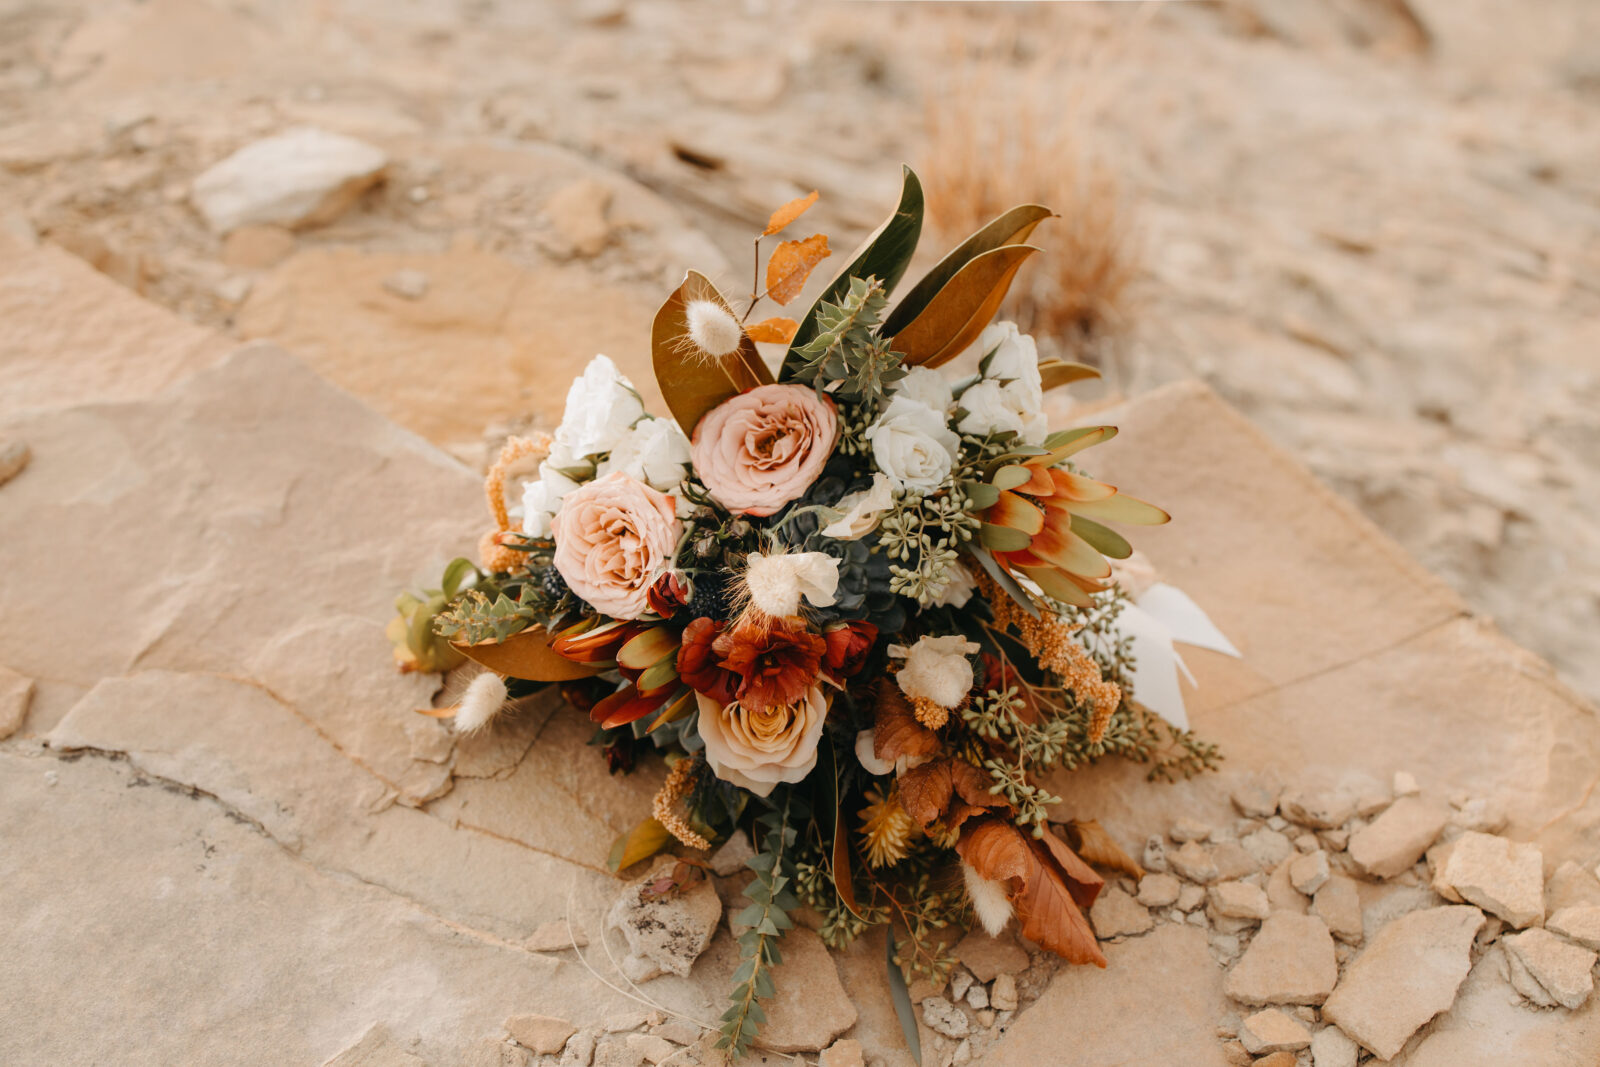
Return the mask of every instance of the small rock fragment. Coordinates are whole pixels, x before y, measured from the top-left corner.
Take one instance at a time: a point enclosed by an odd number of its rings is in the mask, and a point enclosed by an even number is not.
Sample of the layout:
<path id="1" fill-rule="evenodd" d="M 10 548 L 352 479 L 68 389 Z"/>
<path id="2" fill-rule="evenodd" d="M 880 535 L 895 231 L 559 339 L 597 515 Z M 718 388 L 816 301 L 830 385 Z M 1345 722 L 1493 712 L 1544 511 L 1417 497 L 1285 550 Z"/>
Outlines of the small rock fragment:
<path id="1" fill-rule="evenodd" d="M 987 1009 L 981 1009 L 976 1012 L 976 1019 L 979 1026 L 986 1029 L 993 1026 L 997 1017 L 996 1011 L 991 1008 Z"/>
<path id="2" fill-rule="evenodd" d="M 1207 893 L 1203 887 L 1192 885 L 1183 885 L 1179 893 L 1176 906 L 1180 912 L 1191 912 L 1205 903 Z"/>
<path id="3" fill-rule="evenodd" d="M 968 1005 L 976 1010 L 982 1010 L 989 1007 L 989 996 L 987 987 L 979 983 L 975 983 L 968 989 L 965 999 Z"/>
<path id="4" fill-rule="evenodd" d="M 385 290 L 402 299 L 414 301 L 419 300 L 426 296 L 430 286 L 430 278 L 424 271 L 413 269 L 403 269 L 393 273 L 383 280 L 382 285 Z"/>
<path id="5" fill-rule="evenodd" d="M 746 862 L 755 856 L 747 835 L 743 829 L 738 829 L 710 855 L 709 863 L 714 873 L 720 877 L 729 877 L 745 869 Z"/>
<path id="6" fill-rule="evenodd" d="M 1181 844 L 1193 841 L 1204 841 L 1210 837 L 1211 833 L 1210 827 L 1196 820 L 1188 818 L 1181 818 L 1174 825 L 1168 833 L 1172 840 Z"/>
<path id="7" fill-rule="evenodd" d="M 1600 878 L 1572 861 L 1564 861 L 1556 869 L 1547 886 L 1547 912 L 1552 913 L 1568 907 L 1584 904 L 1600 905 Z"/>
<path id="8" fill-rule="evenodd" d="M 1315 834 L 1308 832 L 1304 832 L 1294 839 L 1293 843 L 1294 849 L 1301 853 L 1308 853 L 1315 850 L 1319 847 L 1319 842 Z"/>
<path id="9" fill-rule="evenodd" d="M 652 1029 L 652 1033 L 680 1045 L 690 1045 L 697 1041 L 702 1035 L 702 1028 L 685 1018 L 672 1018 Z"/>
<path id="10" fill-rule="evenodd" d="M 1600 950 L 1600 905 L 1577 905 L 1564 908 L 1550 916 L 1545 925 L 1546 929 L 1563 936 L 1587 948 Z"/>
<path id="11" fill-rule="evenodd" d="M 1158 836 L 1151 836 L 1147 840 L 1142 853 L 1142 865 L 1147 872 L 1165 872 L 1169 869 L 1164 841 Z"/>
<path id="12" fill-rule="evenodd" d="M 1169 907 L 1179 899 L 1181 885 L 1178 879 L 1167 873 L 1148 874 L 1139 881 L 1137 899 L 1140 904 L 1149 908 Z"/>
<path id="13" fill-rule="evenodd" d="M 1322 832 L 1322 839 L 1329 849 L 1335 852 L 1343 852 L 1346 848 L 1351 835 L 1348 831 L 1342 829 L 1338 830 L 1331 830 Z"/>
<path id="14" fill-rule="evenodd" d="M 1359 1051 L 1358 1045 L 1335 1026 L 1328 1026 L 1318 1031 L 1313 1037 L 1310 1045 L 1313 1067 L 1356 1067 Z"/>
<path id="15" fill-rule="evenodd" d="M 1266 889 L 1273 910 L 1305 915 L 1310 903 L 1307 897 L 1296 890 L 1290 879 L 1291 861 L 1285 861 L 1277 866 L 1271 873 L 1268 879 Z"/>
<path id="16" fill-rule="evenodd" d="M 677 861 L 669 856 L 660 858 L 645 877 L 626 886 L 607 915 L 607 925 L 619 929 L 628 943 L 629 955 L 622 963 L 632 981 L 641 982 L 667 972 L 687 978 L 695 960 L 706 950 L 723 914 L 721 902 L 713 885 L 704 878 L 659 892 L 660 883 L 670 878 Z"/>
<path id="17" fill-rule="evenodd" d="M 1208 893 L 1211 907 L 1218 915 L 1235 918 L 1258 920 L 1266 919 L 1272 910 L 1266 893 L 1263 889 L 1245 882 L 1231 881 L 1219 883 L 1210 887 Z"/>
<path id="18" fill-rule="evenodd" d="M 951 999 L 958 1001 L 964 998 L 967 992 L 972 986 L 975 980 L 971 973 L 957 966 L 950 974 L 949 989 Z"/>
<path id="19" fill-rule="evenodd" d="M 1368 793 L 1357 798 L 1355 814 L 1363 819 L 1369 819 L 1383 812 L 1395 800 L 1392 796 L 1379 793 Z"/>
<path id="20" fill-rule="evenodd" d="M 1289 821 L 1279 815 L 1275 815 L 1267 819 L 1267 826 L 1271 829 L 1281 832 L 1285 830 L 1289 825 Z"/>
<path id="21" fill-rule="evenodd" d="M 17 476 L 28 464 L 31 458 L 31 450 L 24 442 L 13 440 L 0 440 L 0 485 L 3 485 Z"/>
<path id="22" fill-rule="evenodd" d="M 1014 1011 L 1018 1006 L 1018 994 L 1015 979 L 1011 974 L 1001 974 L 995 978 L 989 993 L 991 1007 L 999 1011 Z"/>
<path id="23" fill-rule="evenodd" d="M 1008 936 L 993 938 L 980 929 L 967 934 L 954 948 L 953 954 L 980 982 L 990 982 L 1001 974 L 1015 974 L 1028 969 L 1030 962 L 1027 953 Z"/>
<path id="24" fill-rule="evenodd" d="M 1174 852 L 1168 855 L 1167 860 L 1172 870 L 1182 877 L 1192 882 L 1203 884 L 1209 884 L 1217 879 L 1218 871 L 1209 850 L 1197 842 L 1190 841 Z"/>
<path id="25" fill-rule="evenodd" d="M 1358 891 L 1354 881 L 1341 875 L 1332 875 L 1316 892 L 1312 906 L 1316 914 L 1324 920 L 1333 936 L 1346 943 L 1359 944 L 1364 936 L 1363 919 Z"/>
<path id="26" fill-rule="evenodd" d="M 865 1067 L 864 1053 L 860 1042 L 854 1039 L 840 1039 L 820 1054 L 819 1067 Z"/>
<path id="27" fill-rule="evenodd" d="M 1096 899 L 1090 910 L 1089 918 L 1097 936 L 1103 939 L 1112 937 L 1134 935 L 1145 933 L 1153 927 L 1154 922 L 1148 911 L 1119 887 L 1112 885 L 1105 888 Z"/>
<path id="28" fill-rule="evenodd" d="M 1323 1016 L 1381 1059 L 1392 1059 L 1418 1029 L 1453 1003 L 1458 989 L 1471 967 L 1470 949 L 1484 917 L 1475 907 L 1454 905 L 1415 911 L 1393 920 L 1378 931 L 1365 951 L 1349 966 L 1337 988 L 1323 1006 Z"/>
<path id="29" fill-rule="evenodd" d="M 625 1038 L 609 1037 L 598 1042 L 593 1054 L 593 1067 L 641 1067 L 644 1059 L 639 1052 L 627 1043 Z"/>
<path id="30" fill-rule="evenodd" d="M 1439 836 L 1449 818 L 1449 811 L 1442 805 L 1412 797 L 1399 799 L 1369 825 L 1351 835 L 1348 847 L 1349 855 L 1362 870 L 1377 878 L 1393 877 L 1416 863 Z"/>
<path id="31" fill-rule="evenodd" d="M 567 1020 L 535 1014 L 524 1014 L 508 1017 L 502 1025 L 513 1040 L 538 1054 L 549 1055 L 560 1053 L 570 1037 L 576 1033 L 578 1028 Z"/>
<path id="32" fill-rule="evenodd" d="M 1450 825 L 1466 830 L 1492 834 L 1501 831 L 1509 821 L 1509 816 L 1504 804 L 1494 799 L 1480 797 L 1467 800 L 1450 816 Z"/>
<path id="33" fill-rule="evenodd" d="M 1254 1067 L 1297 1067 L 1298 1062 L 1295 1054 L 1288 1051 L 1278 1051 L 1255 1061 Z"/>
<path id="34" fill-rule="evenodd" d="M 1217 880 L 1236 880 L 1255 873 L 1260 869 L 1260 863 L 1237 841 L 1224 841 L 1214 845 L 1211 850 L 1212 860 L 1217 869 Z"/>
<path id="35" fill-rule="evenodd" d="M 292 228 L 331 222 L 382 176 L 388 161 L 383 150 L 350 137 L 311 127 L 301 127 L 252 143 L 212 166 L 195 179 L 189 197 L 214 231 L 223 234 L 248 224 L 274 224 Z"/>
<path id="36" fill-rule="evenodd" d="M 1354 815 L 1356 810 L 1355 800 L 1343 791 L 1302 788 L 1290 788 L 1280 799 L 1280 810 L 1285 817 L 1296 824 L 1314 829 L 1337 829 Z"/>
<path id="37" fill-rule="evenodd" d="M 1231 800 L 1236 809 L 1243 815 L 1256 818 L 1270 818 L 1277 814 L 1278 792 L 1257 781 L 1251 781 L 1240 785 L 1231 792 Z"/>
<path id="38" fill-rule="evenodd" d="M 1294 849 L 1288 837 L 1277 831 L 1266 827 L 1246 835 L 1241 839 L 1240 844 L 1257 862 L 1264 869 L 1272 869 L 1289 857 Z"/>
<path id="39" fill-rule="evenodd" d="M 1332 937 L 1321 918 L 1274 911 L 1264 922 L 1243 957 L 1227 977 L 1225 988 L 1229 996 L 1245 1004 L 1322 1004 L 1333 990 L 1339 975 Z"/>
<path id="40" fill-rule="evenodd" d="M 583 1028 L 568 1039 L 559 1062 L 562 1067 L 591 1067 L 599 1034 L 593 1028 Z"/>
<path id="41" fill-rule="evenodd" d="M 1594 991 L 1593 969 L 1598 957 L 1596 952 L 1574 945 L 1540 927 L 1501 939 L 1512 967 L 1513 984 L 1526 997 L 1545 1006 L 1556 1004 L 1571 1010 L 1581 1007 Z M 1530 993 L 1527 983 L 1518 979 L 1525 975 L 1547 996 L 1543 999 Z"/>
<path id="42" fill-rule="evenodd" d="M 941 997 L 929 997 L 922 1001 L 923 1018 L 925 1023 L 936 1032 L 945 1036 L 958 1039 L 964 1037 L 970 1032 L 971 1026 L 967 1016 L 959 1009 Z"/>
<path id="43" fill-rule="evenodd" d="M 1440 881 L 1465 900 L 1503 918 L 1514 927 L 1521 928 L 1541 922 L 1544 916 L 1544 893 L 1541 851 L 1536 844 L 1516 842 L 1468 830 L 1457 840 L 1440 874 Z"/>
<path id="44" fill-rule="evenodd" d="M 1311 1034 L 1302 1022 L 1278 1009 L 1274 1008 L 1258 1012 L 1244 1019 L 1239 1029 L 1238 1038 L 1247 1050 L 1254 1054 L 1259 1054 L 1283 1051 L 1295 1051 L 1310 1046 Z"/>
<path id="45" fill-rule="evenodd" d="M 630 1034 L 625 1037 L 626 1046 L 650 1064 L 658 1064 L 675 1055 L 678 1050 L 672 1043 L 661 1037 L 653 1034 Z"/>
<path id="46" fill-rule="evenodd" d="M 1420 793 L 1420 788 L 1414 776 L 1408 772 L 1400 771 L 1394 774 L 1392 788 L 1395 798 L 1401 798 L 1415 796 Z"/>
<path id="47" fill-rule="evenodd" d="M 1308 896 L 1314 895 L 1329 879 L 1330 871 L 1327 853 L 1319 849 L 1300 856 L 1291 861 L 1289 873 L 1291 883 L 1298 892 Z"/>

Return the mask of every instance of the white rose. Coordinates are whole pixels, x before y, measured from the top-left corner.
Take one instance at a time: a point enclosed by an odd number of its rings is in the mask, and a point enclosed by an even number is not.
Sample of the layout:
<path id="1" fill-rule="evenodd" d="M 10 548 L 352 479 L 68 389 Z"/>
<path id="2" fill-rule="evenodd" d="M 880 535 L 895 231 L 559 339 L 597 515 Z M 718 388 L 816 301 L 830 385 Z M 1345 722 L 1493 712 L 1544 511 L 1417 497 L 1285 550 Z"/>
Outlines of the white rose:
<path id="1" fill-rule="evenodd" d="M 1010 432 L 1020 434 L 1024 425 L 1021 415 L 1009 401 L 1000 383 L 983 379 L 965 390 L 960 399 L 960 405 L 967 413 L 956 426 L 961 433 L 980 436 Z"/>
<path id="2" fill-rule="evenodd" d="M 909 369 L 906 377 L 890 386 L 893 396 L 902 396 L 923 404 L 936 412 L 947 413 L 953 401 L 951 384 L 939 371 L 925 366 L 916 366 Z"/>
<path id="3" fill-rule="evenodd" d="M 876 529 L 880 515 L 893 506 L 893 485 L 887 476 L 880 472 L 874 472 L 872 487 L 845 495 L 834 507 L 844 513 L 841 518 L 824 527 L 820 532 L 827 537 L 843 540 L 857 540 Z"/>
<path id="4" fill-rule="evenodd" d="M 565 475 L 547 459 L 539 468 L 540 480 L 524 482 L 522 503 L 523 519 L 523 532 L 531 537 L 548 538 L 552 535 L 552 520 L 560 508 L 562 499 L 565 495 L 578 487 L 578 483 Z"/>
<path id="5" fill-rule="evenodd" d="M 627 431 L 644 413 L 642 401 L 631 383 L 607 356 L 597 355 L 570 387 L 562 422 L 556 433 L 556 440 L 567 448 L 573 456 L 581 458 L 611 451 Z"/>
<path id="6" fill-rule="evenodd" d="M 668 491 L 677 487 L 686 477 L 690 461 L 690 442 L 672 419 L 645 418 L 633 425 L 613 448 L 607 461 L 599 465 L 596 476 L 602 476 L 613 470 L 620 470 L 660 491 Z"/>
<path id="7" fill-rule="evenodd" d="M 798 614 L 801 597 L 818 608 L 835 604 L 838 579 L 838 559 L 823 552 L 772 553 L 771 556 L 753 552 L 747 559 L 746 584 L 753 606 L 770 617 L 785 618 Z"/>
<path id="8" fill-rule="evenodd" d="M 970 571 L 959 563 L 955 563 L 948 566 L 945 583 L 934 596 L 931 606 L 963 608 L 976 590 L 976 582 Z"/>
<path id="9" fill-rule="evenodd" d="M 1024 388 L 1023 396 L 1030 399 L 1032 407 L 1037 408 L 1042 404 L 1042 388 L 1037 349 L 1033 337 L 1021 333 L 1014 322 L 1006 321 L 992 324 L 985 328 L 976 344 L 977 350 L 986 357 L 983 373 L 985 379 L 1021 383 Z"/>
<path id="10" fill-rule="evenodd" d="M 926 698 L 945 708 L 954 708 L 967 696 L 974 683 L 974 670 L 966 655 L 980 651 L 980 646 L 959 635 L 936 637 L 924 636 L 908 649 L 904 646 L 889 646 L 890 656 L 903 657 L 906 662 L 896 676 L 897 683 L 906 696 L 913 700 Z"/>
<path id="11" fill-rule="evenodd" d="M 959 454 L 960 439 L 949 427 L 943 414 L 920 402 L 898 395 L 862 437 L 870 444 L 876 465 L 891 481 L 896 489 L 934 490 L 947 478 Z"/>

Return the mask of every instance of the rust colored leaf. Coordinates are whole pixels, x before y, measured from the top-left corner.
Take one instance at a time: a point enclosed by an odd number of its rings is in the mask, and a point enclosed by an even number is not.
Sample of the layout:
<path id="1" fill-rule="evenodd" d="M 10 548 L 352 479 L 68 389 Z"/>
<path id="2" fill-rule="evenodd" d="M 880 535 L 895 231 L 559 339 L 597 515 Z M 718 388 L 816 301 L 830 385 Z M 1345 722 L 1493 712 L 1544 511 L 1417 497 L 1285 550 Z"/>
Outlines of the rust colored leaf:
<path id="1" fill-rule="evenodd" d="M 899 778 L 898 785 L 902 807 L 924 828 L 939 820 L 949 805 L 953 791 L 950 760 L 940 760 L 911 769 Z"/>
<path id="2" fill-rule="evenodd" d="M 905 365 L 937 367 L 959 354 L 978 337 L 994 316 L 1020 267 L 1038 248 L 1026 245 L 1007 245 L 978 255 L 961 268 L 916 317 L 893 336 L 893 349 L 904 354 Z"/>
<path id="3" fill-rule="evenodd" d="M 1053 833 L 1047 830 L 1042 840 L 1044 846 L 1056 864 L 1075 900 L 1082 908 L 1091 907 L 1104 885 L 1104 879 L 1090 867 Z"/>
<path id="4" fill-rule="evenodd" d="M 1096 820 L 1073 820 L 1066 824 L 1065 829 L 1068 843 L 1081 858 L 1089 863 L 1125 873 L 1137 880 L 1144 876 L 1144 869 L 1124 851 Z"/>
<path id="5" fill-rule="evenodd" d="M 768 236 L 778 233 L 797 219 L 819 200 L 819 193 L 815 190 L 807 195 L 791 200 L 772 213 L 766 227 L 761 236 Z"/>
<path id="6" fill-rule="evenodd" d="M 1070 885 L 1063 877 L 1060 869 L 1053 860 L 1054 846 L 1034 841 L 1027 843 L 1033 860 L 1013 901 L 1022 924 L 1022 935 L 1073 963 L 1093 963 L 1103 968 L 1108 963 Z"/>
<path id="7" fill-rule="evenodd" d="M 982 808 L 1004 808 L 1010 806 L 1004 797 L 990 791 L 993 781 L 983 770 L 964 760 L 950 760 L 952 765 L 950 770 L 952 785 L 956 794 L 967 803 Z"/>
<path id="8" fill-rule="evenodd" d="M 963 832 L 956 846 L 958 854 L 983 877 L 993 880 L 1006 881 L 1015 878 L 1025 878 L 1033 863 L 1032 854 L 1022 833 L 1011 822 L 998 818 L 986 818 L 971 823 Z"/>
<path id="9" fill-rule="evenodd" d="M 816 265 L 831 254 L 826 235 L 815 234 L 801 241 L 785 241 L 774 250 L 768 261 L 766 280 L 767 295 L 780 305 L 785 305 L 799 295 L 809 275 Z"/>
<path id="10" fill-rule="evenodd" d="M 874 755 L 881 760 L 894 761 L 902 757 L 925 758 L 938 754 L 942 746 L 938 736 L 918 721 L 908 700 L 890 679 L 879 682 L 875 703 L 875 724 Z"/>
<path id="11" fill-rule="evenodd" d="M 748 326 L 746 332 L 753 341 L 765 343 L 788 343 L 798 330 L 798 323 L 794 320 L 782 317 L 773 317 Z"/>
<path id="12" fill-rule="evenodd" d="M 832 856 L 834 884 L 840 898 L 852 915 L 859 917 L 860 912 L 854 888 L 846 812 L 841 807 L 836 815 Z"/>

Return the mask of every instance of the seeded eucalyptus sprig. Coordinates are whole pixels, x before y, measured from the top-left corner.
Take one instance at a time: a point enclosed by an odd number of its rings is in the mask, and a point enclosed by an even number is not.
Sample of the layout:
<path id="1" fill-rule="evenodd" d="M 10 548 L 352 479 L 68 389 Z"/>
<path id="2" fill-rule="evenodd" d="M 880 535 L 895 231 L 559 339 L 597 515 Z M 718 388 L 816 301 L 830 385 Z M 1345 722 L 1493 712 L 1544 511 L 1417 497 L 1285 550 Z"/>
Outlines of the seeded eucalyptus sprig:
<path id="1" fill-rule="evenodd" d="M 888 299 L 884 287 L 877 278 L 850 278 L 849 288 L 838 303 L 822 302 L 815 316 L 817 332 L 813 339 L 791 353 L 803 361 L 796 367 L 792 380 L 810 384 L 825 382 L 836 399 L 857 404 L 875 413 L 885 398 L 888 386 L 907 375 L 900 356 L 890 350 L 888 341 L 875 333 Z"/>

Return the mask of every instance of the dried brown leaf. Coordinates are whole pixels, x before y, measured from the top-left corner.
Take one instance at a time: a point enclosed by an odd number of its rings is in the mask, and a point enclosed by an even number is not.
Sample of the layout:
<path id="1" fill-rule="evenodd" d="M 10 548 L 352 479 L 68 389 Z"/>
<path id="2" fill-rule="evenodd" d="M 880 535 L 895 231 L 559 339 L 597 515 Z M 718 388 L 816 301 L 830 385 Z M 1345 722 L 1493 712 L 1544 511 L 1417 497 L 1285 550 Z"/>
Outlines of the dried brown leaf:
<path id="1" fill-rule="evenodd" d="M 1125 873 L 1137 880 L 1144 876 L 1144 869 L 1124 851 L 1096 820 L 1073 820 L 1066 824 L 1065 829 L 1068 842 L 1076 853 L 1089 863 Z"/>
<path id="2" fill-rule="evenodd" d="M 1022 924 L 1022 936 L 1058 954 L 1071 963 L 1093 963 L 1104 968 L 1107 963 L 1091 927 L 1083 913 L 1072 887 L 1052 860 L 1054 849 L 1045 843 L 1027 842 L 1033 861 L 1013 901 Z"/>
<path id="3" fill-rule="evenodd" d="M 910 703 L 891 679 L 879 683 L 875 700 L 875 722 L 874 755 L 880 760 L 895 761 L 902 757 L 918 759 L 931 757 L 939 752 L 942 746 L 937 735 L 919 722 Z"/>
<path id="4" fill-rule="evenodd" d="M 1014 878 L 1025 878 L 1033 863 L 1031 852 L 1022 833 L 1009 821 L 996 818 L 986 818 L 974 822 L 963 831 L 956 847 L 961 858 L 982 876 L 992 880 L 1007 881 Z"/>
<path id="5" fill-rule="evenodd" d="M 898 787 L 902 806 L 924 829 L 939 820 L 950 803 L 953 790 L 951 778 L 951 760 L 940 760 L 911 769 L 899 778 Z"/>
<path id="6" fill-rule="evenodd" d="M 798 330 L 798 323 L 794 320 L 782 317 L 772 317 L 747 327 L 746 331 L 750 338 L 757 342 L 786 344 L 790 342 Z"/>
<path id="7" fill-rule="evenodd" d="M 1051 832 L 1047 830 L 1042 839 L 1043 845 L 1058 868 L 1075 901 L 1083 908 L 1091 907 L 1104 885 L 1104 879 L 1090 867 L 1063 842 Z"/>
<path id="8" fill-rule="evenodd" d="M 778 233 L 797 219 L 819 200 L 819 193 L 815 190 L 807 195 L 791 200 L 772 213 L 766 228 L 760 236 L 768 236 Z"/>
<path id="9" fill-rule="evenodd" d="M 826 235 L 815 234 L 801 241 L 785 241 L 774 250 L 768 262 L 766 279 L 767 295 L 780 305 L 785 305 L 799 295 L 809 275 L 816 265 L 831 254 Z"/>

